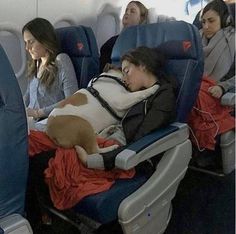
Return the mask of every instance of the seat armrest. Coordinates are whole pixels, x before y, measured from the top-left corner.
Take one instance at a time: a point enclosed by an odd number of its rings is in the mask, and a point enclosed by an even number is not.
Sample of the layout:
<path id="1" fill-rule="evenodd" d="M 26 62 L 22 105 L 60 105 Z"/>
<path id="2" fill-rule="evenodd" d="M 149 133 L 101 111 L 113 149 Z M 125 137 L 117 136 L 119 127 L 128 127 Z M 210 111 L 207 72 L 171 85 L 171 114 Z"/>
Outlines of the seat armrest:
<path id="1" fill-rule="evenodd" d="M 231 92 L 228 92 L 224 94 L 221 98 L 221 104 L 225 106 L 234 106 L 235 104 L 235 97 L 236 97 L 235 93 Z"/>
<path id="2" fill-rule="evenodd" d="M 12 214 L 2 218 L 0 218 L 0 234 L 9 233 L 13 234 L 13 233 L 32 234 L 33 232 L 29 222 L 28 221 L 28 220 L 23 217 L 19 214 L 15 213 Z"/>
<path id="3" fill-rule="evenodd" d="M 143 137 L 139 140 L 132 144 L 131 144 L 124 150 L 117 155 L 115 162 L 115 167 L 126 170 L 133 168 L 141 162 L 151 158 L 156 155 L 165 151 L 187 140 L 189 136 L 188 124 L 182 123 L 176 123 L 178 122 L 172 124 L 167 127 L 157 130 Z"/>

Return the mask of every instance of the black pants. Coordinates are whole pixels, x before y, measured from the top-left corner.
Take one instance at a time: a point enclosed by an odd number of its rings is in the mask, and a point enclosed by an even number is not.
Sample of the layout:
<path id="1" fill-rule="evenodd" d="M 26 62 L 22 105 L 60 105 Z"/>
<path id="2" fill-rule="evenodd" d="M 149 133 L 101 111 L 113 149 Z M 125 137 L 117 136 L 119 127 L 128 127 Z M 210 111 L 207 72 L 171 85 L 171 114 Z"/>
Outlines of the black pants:
<path id="1" fill-rule="evenodd" d="M 27 188 L 26 194 L 26 198 L 25 207 L 27 218 L 31 224 L 33 226 L 37 225 L 41 220 L 41 215 L 44 209 L 43 204 L 46 205 L 52 205 L 51 198 L 50 200 L 49 190 L 47 185 L 44 180 L 44 170 L 48 167 L 48 163 L 49 159 L 55 156 L 55 150 L 51 151 L 43 152 L 41 153 L 36 155 L 29 160 L 29 172 Z"/>

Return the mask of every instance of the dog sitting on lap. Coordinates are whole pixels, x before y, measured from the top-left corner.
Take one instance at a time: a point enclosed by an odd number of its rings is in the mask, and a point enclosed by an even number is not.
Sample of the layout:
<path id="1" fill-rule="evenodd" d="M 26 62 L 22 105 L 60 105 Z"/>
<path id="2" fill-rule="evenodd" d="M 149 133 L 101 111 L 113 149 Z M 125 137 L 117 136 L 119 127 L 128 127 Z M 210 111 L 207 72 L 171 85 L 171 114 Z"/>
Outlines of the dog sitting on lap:
<path id="1" fill-rule="evenodd" d="M 99 148 L 96 139 L 96 134 L 111 125 L 116 124 L 121 120 L 130 107 L 154 94 L 159 87 L 159 85 L 155 85 L 149 88 L 140 91 L 130 92 L 125 86 L 122 80 L 123 75 L 120 69 L 108 66 L 108 71 L 103 73 L 92 81 L 90 87 L 86 89 L 81 89 L 69 97 L 60 102 L 57 108 L 54 109 L 50 114 L 47 121 L 46 134 L 53 140 L 55 144 L 64 148 L 71 148 L 78 144 L 80 146 L 89 154 L 106 152 L 118 147 L 118 145 L 111 146 L 106 148 Z"/>

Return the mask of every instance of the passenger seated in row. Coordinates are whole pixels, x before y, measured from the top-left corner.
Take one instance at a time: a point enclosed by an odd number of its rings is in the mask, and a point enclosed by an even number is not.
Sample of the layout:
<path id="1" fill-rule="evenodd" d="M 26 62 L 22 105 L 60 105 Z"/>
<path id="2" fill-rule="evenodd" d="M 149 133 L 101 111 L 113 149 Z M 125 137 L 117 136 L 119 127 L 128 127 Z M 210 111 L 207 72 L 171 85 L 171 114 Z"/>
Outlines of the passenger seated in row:
<path id="1" fill-rule="evenodd" d="M 227 77 L 227 81 L 225 78 L 231 67 L 235 61 L 235 28 L 231 25 L 233 25 L 232 19 L 230 15 L 226 4 L 221 0 L 215 0 L 207 4 L 202 13 L 201 19 L 202 23 L 202 28 L 200 32 L 202 36 L 202 41 L 205 61 L 204 68 L 204 74 L 208 76 L 217 82 L 216 86 L 211 87 L 209 91 L 214 97 L 219 98 L 226 92 L 231 89 L 235 87 L 235 72 L 231 77 Z"/>
<path id="2" fill-rule="evenodd" d="M 36 120 L 47 117 L 59 101 L 73 94 L 78 88 L 75 72 L 69 56 L 63 53 L 58 54 L 59 52 L 59 47 L 54 28 L 48 20 L 41 18 L 35 18 L 27 23 L 22 30 L 22 34 L 26 45 L 26 49 L 29 53 L 28 60 L 28 84 L 26 93 L 24 95 L 24 99 L 27 110 L 27 115 L 34 118 Z"/>
<path id="3" fill-rule="evenodd" d="M 229 10 L 229 14 L 232 16 L 232 20 L 235 21 L 235 0 L 224 0 L 224 1 L 227 5 Z M 202 27 L 201 18 L 203 9 L 205 8 L 203 6 L 202 8 L 196 15 L 193 21 L 193 24 L 199 29 L 203 28 Z M 213 0 L 207 0 L 204 2 L 209 3 Z M 234 26 L 234 22 L 232 22 L 233 24 Z"/>
<path id="4" fill-rule="evenodd" d="M 231 25 L 233 25 L 227 6 L 222 0 L 214 0 L 206 5 L 203 10 L 201 18 L 202 24 L 202 29 L 199 31 L 202 37 L 202 41 L 204 57 L 204 75 L 199 94 L 196 104 L 192 111 L 189 121 L 189 124 L 196 138 L 192 141 L 197 145 L 199 150 L 207 149 L 214 150 L 216 141 L 215 137 L 220 134 L 229 130 L 235 128 L 234 119 L 229 113 L 233 110 L 230 108 L 221 106 L 220 99 L 224 93 L 235 89 L 235 72 L 232 68 L 235 62 L 235 28 Z"/>
<path id="5" fill-rule="evenodd" d="M 153 49 L 144 48 L 141 47 L 122 56 L 122 71 L 124 75 L 124 80 L 129 90 L 133 92 L 145 88 L 147 88 L 156 83 L 160 85 L 160 87 L 155 94 L 143 102 L 137 104 L 129 110 L 124 119 L 122 120 L 120 125 L 112 126 L 101 133 L 101 136 L 105 136 L 117 140 L 122 144 L 130 144 L 153 130 L 165 125 L 164 122 L 168 124 L 170 120 L 174 120 L 174 81 L 165 75 L 163 71 L 164 59 L 161 54 Z M 89 168 L 111 169 L 114 168 L 114 161 L 117 154 L 126 147 L 120 147 L 116 150 L 101 154 L 97 154 L 87 155 L 87 153 L 80 145 L 75 147 L 81 161 Z"/>
<path id="6" fill-rule="evenodd" d="M 123 146 L 106 156 L 111 158 L 108 163 L 102 161 L 101 157 L 107 155 L 91 155 L 87 156 L 85 151 L 77 146 L 77 154 L 75 149 L 67 150 L 66 148 L 63 152 L 61 148 L 56 149 L 56 147 L 43 132 L 32 131 L 29 137 L 30 145 L 30 154 L 29 185 L 26 204 L 28 204 L 27 211 L 27 215 L 29 219 L 36 216 L 39 210 L 29 205 L 37 205 L 39 198 L 48 197 L 50 192 L 52 202 L 55 207 L 61 209 L 71 208 L 75 205 L 85 196 L 109 189 L 109 186 L 118 178 L 129 178 L 135 175 L 133 169 L 126 171 L 116 169 L 108 171 L 92 169 L 88 169 L 83 164 L 93 168 L 105 168 L 110 169 L 114 168 L 115 155 L 126 146 Z M 127 88 L 132 92 L 149 88 L 156 84 L 160 86 L 152 96 L 130 108 L 120 124 L 124 133 L 126 144 L 133 142 L 156 129 L 167 125 L 175 119 L 176 98 L 175 95 L 175 82 L 164 73 L 165 61 L 164 56 L 157 50 L 145 47 L 140 47 L 126 53 L 122 58 L 122 70 Z M 59 166 L 57 157 L 59 153 L 65 156 L 62 161 L 63 165 Z M 39 147 L 42 152 L 34 155 L 33 151 L 35 146 Z M 73 186 L 68 186 L 70 179 L 73 179 Z M 63 164 L 66 164 L 73 168 L 65 169 Z M 79 153 L 84 154 L 79 156 L 83 162 L 77 159 Z M 64 168 L 62 172 L 58 171 L 60 167 Z M 70 172 L 64 170 L 74 171 L 72 175 Z M 65 160 L 70 160 L 69 164 Z M 61 177 L 60 181 L 56 180 Z M 83 186 L 85 182 L 87 186 Z M 60 176 L 57 177 L 58 172 Z"/>
<path id="7" fill-rule="evenodd" d="M 134 25 L 143 24 L 147 23 L 148 11 L 148 10 L 141 2 L 137 1 L 132 1 L 130 2 L 129 2 L 126 8 L 125 13 L 123 16 L 122 21 L 123 28 L 125 28 Z M 115 35 L 103 44 L 100 50 L 100 72 L 102 72 L 104 68 L 107 63 L 111 63 L 111 55 L 113 47 L 119 35 Z"/>

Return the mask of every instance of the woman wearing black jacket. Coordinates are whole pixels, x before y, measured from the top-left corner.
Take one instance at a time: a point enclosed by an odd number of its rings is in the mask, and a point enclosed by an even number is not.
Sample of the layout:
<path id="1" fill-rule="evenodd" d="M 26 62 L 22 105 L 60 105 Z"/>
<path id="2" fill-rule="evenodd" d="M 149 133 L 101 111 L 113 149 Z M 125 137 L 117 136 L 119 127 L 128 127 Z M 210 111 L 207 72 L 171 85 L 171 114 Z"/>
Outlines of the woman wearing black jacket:
<path id="1" fill-rule="evenodd" d="M 175 107 L 176 103 L 175 90 L 175 82 L 165 75 L 164 71 L 165 61 L 164 56 L 157 50 L 145 47 L 140 47 L 125 54 L 122 58 L 122 71 L 124 74 L 124 81 L 130 91 L 136 91 L 150 87 L 158 83 L 159 87 L 155 94 L 143 101 L 133 106 L 127 113 L 121 122 L 122 127 L 127 145 L 135 141 L 154 130 L 168 124 L 175 119 Z M 83 163 L 87 165 L 88 168 L 113 169 L 116 155 L 123 150 L 126 146 L 119 147 L 119 148 L 110 152 L 99 154 L 87 155 L 85 151 L 80 147 L 76 146 L 77 153 Z"/>
<path id="2" fill-rule="evenodd" d="M 122 120 L 121 124 L 127 145 L 135 141 L 154 130 L 168 124 L 175 119 L 175 106 L 176 101 L 175 94 L 175 86 L 172 80 L 166 76 L 163 70 L 165 65 L 164 56 L 154 49 L 143 47 L 139 47 L 125 54 L 122 58 L 122 71 L 124 74 L 124 81 L 127 87 L 131 92 L 145 89 L 157 84 L 160 86 L 155 93 L 147 99 L 131 107 Z M 37 223 L 40 218 L 42 207 L 37 207 L 39 199 L 47 203 L 51 203 L 48 188 L 44 180 L 44 171 L 48 166 L 48 161 L 55 156 L 55 150 L 51 151 L 43 152 L 30 159 L 29 177 L 26 206 L 26 210 L 32 226 Z M 84 164 L 91 168 L 104 168 L 108 170 L 114 168 L 115 156 L 127 146 L 124 145 L 110 152 L 102 154 L 88 155 L 80 146 L 75 146 L 79 157 Z M 48 217 L 45 211 L 42 211 L 45 220 L 43 222 L 47 222 Z"/>

